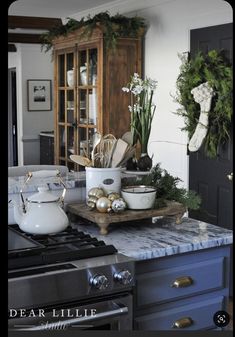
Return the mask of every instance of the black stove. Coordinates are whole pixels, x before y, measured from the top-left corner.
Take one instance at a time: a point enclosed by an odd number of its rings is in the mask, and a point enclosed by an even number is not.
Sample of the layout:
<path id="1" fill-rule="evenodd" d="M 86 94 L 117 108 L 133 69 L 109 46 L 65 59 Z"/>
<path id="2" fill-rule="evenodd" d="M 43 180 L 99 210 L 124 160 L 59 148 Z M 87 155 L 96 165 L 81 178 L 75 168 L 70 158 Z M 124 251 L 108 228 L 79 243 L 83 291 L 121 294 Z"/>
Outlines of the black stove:
<path id="1" fill-rule="evenodd" d="M 21 231 L 18 225 L 8 225 L 8 266 L 9 270 L 29 267 L 34 266 L 46 265 L 55 263 L 107 255 L 117 253 L 117 249 L 112 245 L 106 245 L 104 241 L 98 239 L 69 226 L 65 231 L 56 234 L 44 235 L 32 235 Z"/>

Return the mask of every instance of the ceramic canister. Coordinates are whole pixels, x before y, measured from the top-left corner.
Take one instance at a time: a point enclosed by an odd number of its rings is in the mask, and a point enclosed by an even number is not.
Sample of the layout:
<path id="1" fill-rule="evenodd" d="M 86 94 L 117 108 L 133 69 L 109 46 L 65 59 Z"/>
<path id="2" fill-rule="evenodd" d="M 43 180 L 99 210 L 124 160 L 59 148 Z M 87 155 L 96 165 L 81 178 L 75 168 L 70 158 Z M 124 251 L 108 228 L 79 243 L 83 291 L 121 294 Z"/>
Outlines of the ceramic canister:
<path id="1" fill-rule="evenodd" d="M 100 187 L 104 190 L 106 194 L 113 192 L 116 192 L 120 194 L 121 186 L 121 169 L 120 167 L 116 168 L 102 168 L 86 167 L 86 198 L 87 198 L 89 190 L 94 187 Z"/>

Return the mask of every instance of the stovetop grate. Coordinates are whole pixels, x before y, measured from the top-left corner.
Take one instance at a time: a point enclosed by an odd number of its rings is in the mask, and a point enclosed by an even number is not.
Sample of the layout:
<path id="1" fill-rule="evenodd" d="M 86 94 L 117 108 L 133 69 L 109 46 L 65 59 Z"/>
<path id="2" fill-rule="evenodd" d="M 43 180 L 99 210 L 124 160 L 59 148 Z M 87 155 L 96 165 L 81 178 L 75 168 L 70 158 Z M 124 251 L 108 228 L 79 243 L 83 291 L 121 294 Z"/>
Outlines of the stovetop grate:
<path id="1" fill-rule="evenodd" d="M 49 264 L 93 257 L 108 255 L 116 253 L 117 249 L 112 245 L 106 245 L 105 242 L 82 232 L 77 230 L 76 228 L 69 227 L 64 231 L 56 234 L 46 235 L 33 235 L 25 233 L 19 229 L 18 225 L 11 225 L 10 228 L 20 236 L 30 240 L 34 242 L 36 247 L 32 249 L 31 248 L 12 250 L 8 251 L 8 266 L 10 270 L 15 269 Z"/>

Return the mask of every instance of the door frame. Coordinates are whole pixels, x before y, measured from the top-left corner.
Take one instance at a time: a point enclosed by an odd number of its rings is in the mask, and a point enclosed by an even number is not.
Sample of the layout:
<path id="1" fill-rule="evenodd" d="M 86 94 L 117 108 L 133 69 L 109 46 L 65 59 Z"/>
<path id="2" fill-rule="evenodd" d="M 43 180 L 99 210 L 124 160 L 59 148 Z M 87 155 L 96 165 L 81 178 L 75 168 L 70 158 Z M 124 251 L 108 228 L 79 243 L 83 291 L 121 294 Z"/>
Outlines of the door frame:
<path id="1" fill-rule="evenodd" d="M 14 67 L 8 69 L 8 166 L 17 166 L 18 164 L 18 138 L 17 133 L 18 135 L 17 128 L 17 96 L 16 92 L 17 88 L 16 81 L 16 68 Z"/>

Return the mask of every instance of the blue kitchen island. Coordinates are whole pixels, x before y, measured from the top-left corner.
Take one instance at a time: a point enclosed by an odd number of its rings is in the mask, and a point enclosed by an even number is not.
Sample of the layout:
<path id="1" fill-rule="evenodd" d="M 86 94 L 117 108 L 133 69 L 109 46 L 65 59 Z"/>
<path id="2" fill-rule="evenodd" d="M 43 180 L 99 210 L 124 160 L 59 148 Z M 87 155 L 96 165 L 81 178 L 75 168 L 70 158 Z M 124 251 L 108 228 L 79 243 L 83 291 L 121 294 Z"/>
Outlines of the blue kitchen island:
<path id="1" fill-rule="evenodd" d="M 233 236 L 233 231 L 203 222 L 185 217 L 180 224 L 175 224 L 171 218 L 163 218 L 151 220 L 111 224 L 108 235 L 100 235 L 98 225 L 91 223 L 84 224 L 73 222 L 78 229 L 102 240 L 107 244 L 113 244 L 119 252 L 135 259 L 136 279 L 136 285 L 134 291 L 134 330 L 209 330 L 217 329 L 213 317 L 216 312 L 227 309 L 229 294 L 230 266 L 230 259 Z"/>

